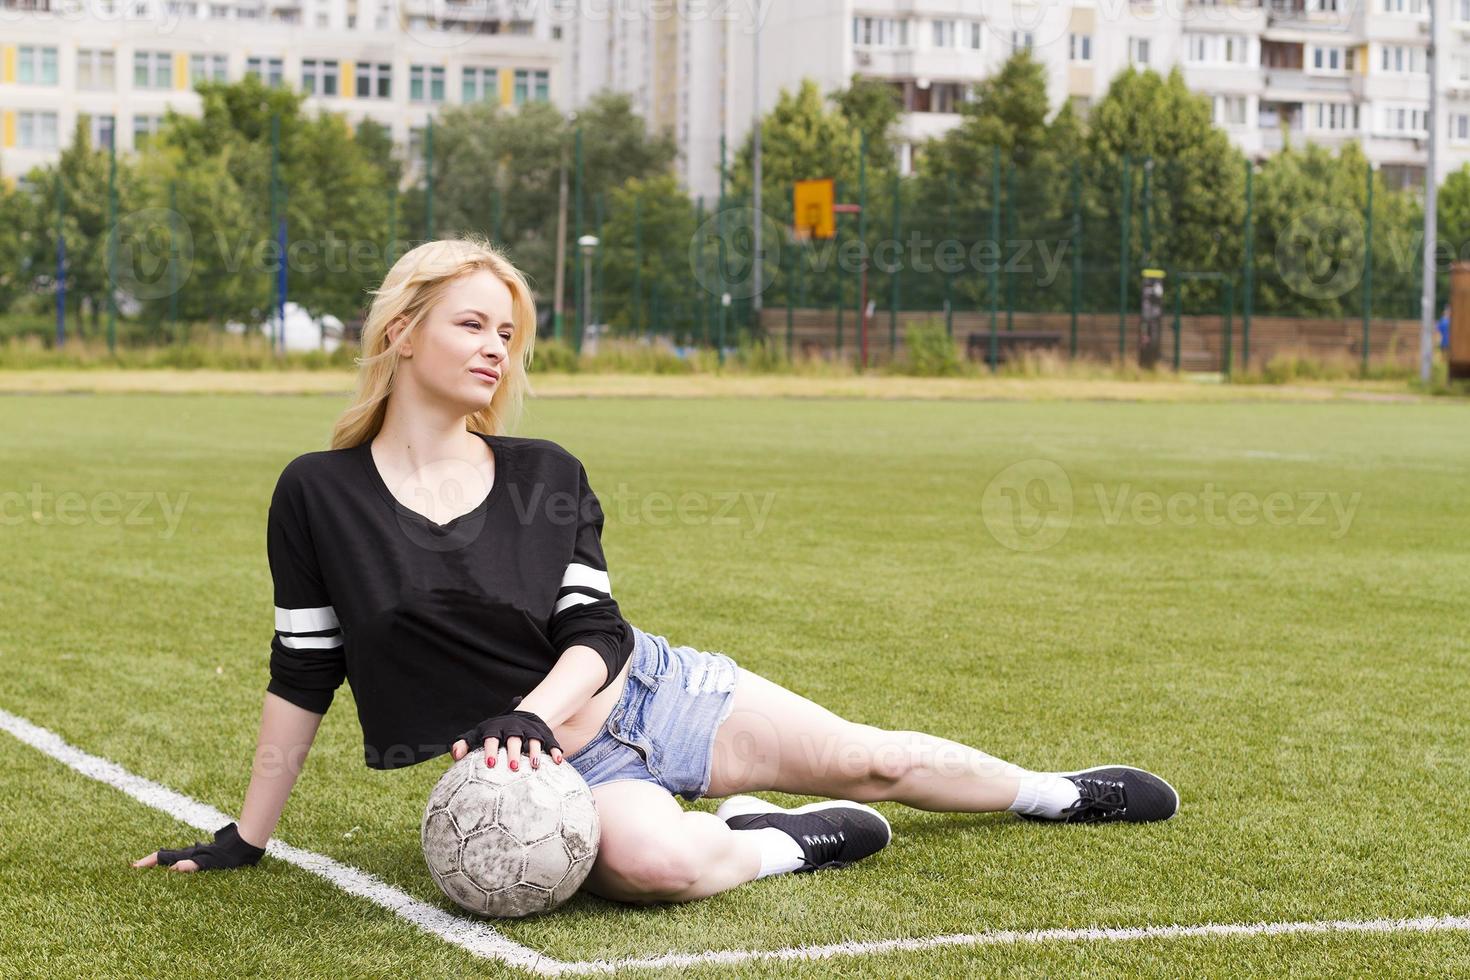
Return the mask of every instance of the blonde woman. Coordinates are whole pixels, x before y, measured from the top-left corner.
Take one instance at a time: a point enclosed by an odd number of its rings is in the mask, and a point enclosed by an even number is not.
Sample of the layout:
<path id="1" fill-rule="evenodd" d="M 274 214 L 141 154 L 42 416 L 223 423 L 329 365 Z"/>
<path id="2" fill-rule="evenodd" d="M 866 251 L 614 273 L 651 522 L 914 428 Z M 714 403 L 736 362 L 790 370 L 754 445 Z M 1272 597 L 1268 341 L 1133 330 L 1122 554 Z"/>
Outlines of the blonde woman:
<path id="1" fill-rule="evenodd" d="M 574 765 L 593 791 L 603 828 L 599 854 L 584 888 L 605 898 L 639 904 L 696 900 L 766 875 L 841 867 L 875 853 L 891 839 L 888 821 L 867 802 L 892 801 L 931 811 L 1012 811 L 1035 820 L 1148 822 L 1173 816 L 1179 797 L 1164 780 L 1132 767 L 1112 766 L 1064 774 L 1028 771 L 953 741 L 915 731 L 890 731 L 846 719 L 715 652 L 679 645 L 627 623 L 614 597 L 601 545 L 603 515 L 580 460 L 552 441 L 507 435 L 520 414 L 534 342 L 535 305 L 522 273 L 485 241 L 464 239 L 428 242 L 401 256 L 377 291 L 364 327 L 357 398 L 335 425 L 330 449 L 302 454 L 284 467 L 269 506 L 267 548 L 274 589 L 275 629 L 256 759 L 285 762 L 255 767 L 239 817 L 207 844 L 155 852 L 133 863 L 189 871 L 253 865 L 262 857 L 335 689 L 346 679 L 354 693 L 368 767 L 387 770 L 473 750 L 491 765 Z M 761 789 L 827 798 L 786 810 L 748 794 Z M 716 813 L 684 810 L 675 798 L 728 797 Z"/>

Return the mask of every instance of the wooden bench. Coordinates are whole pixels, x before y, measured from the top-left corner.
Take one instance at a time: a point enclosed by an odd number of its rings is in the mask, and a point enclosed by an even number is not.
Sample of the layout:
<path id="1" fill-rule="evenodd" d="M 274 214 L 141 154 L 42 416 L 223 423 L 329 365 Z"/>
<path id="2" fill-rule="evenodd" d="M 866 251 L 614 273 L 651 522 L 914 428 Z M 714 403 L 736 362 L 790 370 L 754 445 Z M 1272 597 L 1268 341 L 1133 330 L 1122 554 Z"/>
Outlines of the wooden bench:
<path id="1" fill-rule="evenodd" d="M 1031 330 L 1017 330 L 1007 331 L 1002 328 L 995 332 L 997 363 L 1003 363 L 1020 351 L 1051 349 L 1061 348 L 1063 333 L 1059 331 Z M 987 331 L 970 332 L 967 336 L 966 355 L 970 360 L 989 362 L 991 333 Z"/>

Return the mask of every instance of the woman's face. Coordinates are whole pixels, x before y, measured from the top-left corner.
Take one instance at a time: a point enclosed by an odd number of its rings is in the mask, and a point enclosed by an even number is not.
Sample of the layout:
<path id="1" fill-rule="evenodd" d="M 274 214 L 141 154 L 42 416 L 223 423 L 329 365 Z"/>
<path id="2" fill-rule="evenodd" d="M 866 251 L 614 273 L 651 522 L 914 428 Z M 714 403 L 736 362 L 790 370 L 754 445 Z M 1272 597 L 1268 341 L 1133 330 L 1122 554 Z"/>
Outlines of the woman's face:
<path id="1" fill-rule="evenodd" d="M 508 371 L 513 369 L 508 350 L 514 330 L 512 294 L 504 282 L 488 271 L 477 271 L 454 280 L 403 349 L 398 370 L 419 393 L 451 404 L 459 414 L 468 415 L 486 407 Z"/>

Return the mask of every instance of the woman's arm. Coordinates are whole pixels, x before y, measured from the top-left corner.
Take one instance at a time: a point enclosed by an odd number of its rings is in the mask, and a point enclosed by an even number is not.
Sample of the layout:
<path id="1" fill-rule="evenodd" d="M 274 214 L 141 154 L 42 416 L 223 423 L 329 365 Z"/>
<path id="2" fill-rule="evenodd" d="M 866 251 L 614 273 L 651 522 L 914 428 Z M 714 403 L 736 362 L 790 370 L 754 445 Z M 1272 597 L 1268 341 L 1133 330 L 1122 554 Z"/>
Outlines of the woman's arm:
<path id="1" fill-rule="evenodd" d="M 518 703 L 517 709 L 534 713 L 552 729 L 564 722 L 590 701 L 603 682 L 602 677 L 605 667 L 603 656 L 591 646 L 577 644 L 570 647 L 560 656 L 550 672 Z M 456 760 L 463 758 L 470 748 L 462 738 L 451 744 L 451 755 Z M 521 751 L 519 738 L 510 738 L 504 746 L 496 744 L 496 752 L 503 748 L 517 756 Z M 559 747 L 546 753 L 558 764 L 563 755 Z M 537 739 L 537 748 L 542 749 Z"/>
<path id="2" fill-rule="evenodd" d="M 265 696 L 251 779 L 244 798 L 239 823 L 240 836 L 248 843 L 263 848 L 273 833 L 304 763 L 323 716 L 300 707 L 272 693 Z"/>
<path id="3" fill-rule="evenodd" d="M 275 828 L 302 768 L 323 716 L 300 707 L 269 691 L 265 696 L 252 775 L 244 800 L 237 830 L 240 839 L 253 847 L 264 848 Z M 186 858 L 168 866 L 175 871 L 196 871 L 199 867 L 194 860 Z M 151 867 L 158 864 L 158 851 L 132 863 L 134 867 Z"/>

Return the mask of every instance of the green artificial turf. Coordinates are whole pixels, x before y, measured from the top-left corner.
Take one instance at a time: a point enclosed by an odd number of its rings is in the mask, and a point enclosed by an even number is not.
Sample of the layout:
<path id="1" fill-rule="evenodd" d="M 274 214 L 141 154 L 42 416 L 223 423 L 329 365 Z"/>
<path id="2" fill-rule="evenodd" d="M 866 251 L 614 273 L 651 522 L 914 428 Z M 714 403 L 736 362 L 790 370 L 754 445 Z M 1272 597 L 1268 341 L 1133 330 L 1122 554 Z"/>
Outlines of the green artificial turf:
<path id="1" fill-rule="evenodd" d="M 885 851 L 844 871 L 765 878 L 699 902 L 636 909 L 581 895 L 551 915 L 501 925 L 508 938 L 567 961 L 1002 930 L 1466 915 L 1466 666 L 1470 659 L 1470 407 L 1458 404 L 1133 404 L 624 399 L 533 402 L 519 434 L 554 438 L 582 459 L 608 516 L 603 543 L 624 614 L 642 629 L 715 651 L 856 721 L 952 738 L 1037 769 L 1124 762 L 1158 770 L 1180 790 L 1184 806 L 1174 821 L 1150 826 L 1044 827 L 1005 815 L 937 814 L 880 802 L 896 834 Z M 136 773 L 235 814 L 248 780 L 273 628 L 264 518 L 277 475 L 293 456 L 324 447 L 341 397 L 15 396 L 0 401 L 0 495 L 5 560 L 0 576 L 0 706 Z M 129 860 L 201 835 L 0 733 L 0 973 L 20 976 L 509 975 L 302 871 L 271 858 L 247 872 L 185 876 L 130 869 Z M 819 961 L 742 963 L 747 975 L 1367 974 L 1411 976 L 1470 972 L 1470 935 L 1447 933 L 1186 939 L 936 949 Z M 349 690 L 341 689 L 277 833 L 448 908 L 422 866 L 417 825 L 439 762 L 385 774 L 365 769 Z M 73 490 L 83 502 L 152 500 L 129 522 L 90 515 L 58 522 L 55 495 Z M 1016 500 L 1049 513 L 1049 547 L 1015 537 Z M 1152 497 L 1193 503 L 1193 524 L 1150 509 Z M 171 534 L 156 494 L 183 510 Z M 1210 489 L 1225 495 L 1211 524 L 1202 511 Z M 33 485 L 52 498 L 30 514 Z M 1275 524 L 1258 510 L 1275 493 Z"/>

